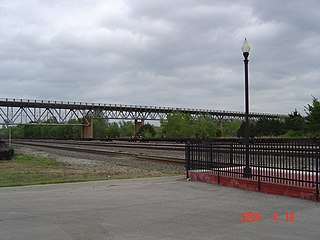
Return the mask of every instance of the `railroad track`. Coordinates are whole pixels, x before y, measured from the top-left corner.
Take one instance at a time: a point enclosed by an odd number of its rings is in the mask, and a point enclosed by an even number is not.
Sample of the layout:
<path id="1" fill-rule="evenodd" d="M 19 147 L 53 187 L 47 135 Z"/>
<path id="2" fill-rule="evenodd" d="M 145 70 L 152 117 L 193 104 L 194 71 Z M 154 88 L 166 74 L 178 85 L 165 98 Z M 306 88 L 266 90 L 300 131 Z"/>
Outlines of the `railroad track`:
<path id="1" fill-rule="evenodd" d="M 80 142 L 76 141 L 72 142 L 66 141 L 31 141 L 15 140 L 11 143 L 18 145 L 24 145 L 40 147 L 57 149 L 61 150 L 81 152 L 94 154 L 107 155 L 121 155 L 134 157 L 139 159 L 156 161 L 159 162 L 171 163 L 180 165 L 184 165 L 186 159 L 182 158 L 154 155 L 149 155 L 141 153 L 134 153 L 125 151 L 105 149 L 105 147 L 126 148 L 135 148 L 156 150 L 169 151 L 184 151 L 184 147 L 182 150 L 181 146 L 174 147 L 164 146 L 159 146 L 159 148 L 153 145 L 148 147 L 146 144 L 138 144 L 136 143 L 132 145 L 128 144 L 111 144 L 88 142 Z"/>
<path id="2" fill-rule="evenodd" d="M 177 151 L 185 151 L 185 146 L 184 144 L 170 143 L 172 144 L 164 143 L 140 143 L 134 142 L 130 143 L 116 142 L 109 142 L 93 141 L 61 140 L 14 140 L 17 142 L 32 142 L 36 143 L 38 142 L 42 143 L 55 144 L 60 143 L 58 144 L 71 145 L 92 146 L 120 148 L 128 148 L 145 149 L 156 150 Z"/>

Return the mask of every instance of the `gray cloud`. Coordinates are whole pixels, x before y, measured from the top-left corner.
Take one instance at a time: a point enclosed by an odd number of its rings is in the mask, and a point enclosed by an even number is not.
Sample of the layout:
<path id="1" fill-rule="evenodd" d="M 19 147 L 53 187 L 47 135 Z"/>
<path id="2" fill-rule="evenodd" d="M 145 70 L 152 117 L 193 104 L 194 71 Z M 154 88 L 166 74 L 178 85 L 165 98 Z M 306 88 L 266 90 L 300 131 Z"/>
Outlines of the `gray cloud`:
<path id="1" fill-rule="evenodd" d="M 320 19 L 320 4 L 317 0 L 311 1 L 271 1 L 173 0 L 169 4 L 162 1 L 130 0 L 117 1 L 113 0 L 49 1 L 32 0 L 27 0 L 0 1 L 0 73 L 0 97 L 43 99 L 150 105 L 217 109 L 243 111 L 243 63 L 240 48 L 244 37 L 248 38 L 252 48 L 249 65 L 251 110 L 257 112 L 288 113 L 296 108 L 303 113 L 303 106 L 311 102 L 311 95 L 319 97 L 319 80 L 320 32 L 317 25 Z"/>

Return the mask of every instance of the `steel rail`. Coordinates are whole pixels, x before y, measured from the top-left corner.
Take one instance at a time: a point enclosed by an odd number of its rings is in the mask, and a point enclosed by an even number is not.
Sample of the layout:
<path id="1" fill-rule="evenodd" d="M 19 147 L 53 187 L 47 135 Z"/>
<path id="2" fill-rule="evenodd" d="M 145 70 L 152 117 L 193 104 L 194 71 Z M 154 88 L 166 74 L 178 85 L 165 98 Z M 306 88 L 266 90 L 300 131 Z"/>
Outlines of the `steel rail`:
<path id="1" fill-rule="evenodd" d="M 72 151 L 88 153 L 95 154 L 106 155 L 104 154 L 121 155 L 134 157 L 140 159 L 149 160 L 166 163 L 171 163 L 175 164 L 182 165 L 185 163 L 185 159 L 183 158 L 163 157 L 155 155 L 146 155 L 139 153 L 134 153 L 114 151 L 103 149 L 94 149 L 81 146 L 82 147 L 80 147 L 76 145 L 71 145 L 71 144 L 67 146 L 64 144 L 41 143 L 39 142 L 32 142 L 14 141 L 13 144 L 20 145 L 25 145 L 41 147 L 57 149 L 61 150 Z"/>
<path id="2" fill-rule="evenodd" d="M 62 144 L 88 146 L 92 146 L 122 148 L 130 148 L 143 149 L 158 150 L 179 151 L 185 151 L 185 145 L 183 144 L 161 144 L 139 143 L 126 143 L 106 142 L 86 141 L 64 140 L 26 140 L 29 142 L 51 143 L 56 144 L 54 143 Z M 24 140 L 13 140 L 16 142 L 27 142 Z"/>

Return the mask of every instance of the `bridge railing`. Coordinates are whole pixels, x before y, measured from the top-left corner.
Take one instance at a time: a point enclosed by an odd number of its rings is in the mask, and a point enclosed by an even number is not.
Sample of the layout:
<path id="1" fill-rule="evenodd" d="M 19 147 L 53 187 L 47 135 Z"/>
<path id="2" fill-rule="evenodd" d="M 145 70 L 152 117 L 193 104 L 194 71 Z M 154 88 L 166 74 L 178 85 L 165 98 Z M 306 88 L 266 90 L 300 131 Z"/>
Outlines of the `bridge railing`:
<path id="1" fill-rule="evenodd" d="M 26 99 L 4 98 L 0 98 L 0 103 L 9 103 L 14 107 L 16 102 L 16 107 L 20 107 L 18 103 L 33 104 L 38 104 L 39 107 L 44 106 L 49 104 L 71 106 L 79 106 L 84 107 L 82 106 L 95 107 L 121 109 L 121 108 L 130 109 L 139 109 L 142 111 L 158 111 L 173 112 L 175 111 L 192 113 L 197 114 L 215 114 L 219 115 L 219 114 L 228 116 L 237 115 L 244 115 L 243 112 L 236 111 L 214 110 L 203 109 L 187 108 L 170 107 L 148 106 L 127 105 L 125 104 L 111 104 L 95 103 L 79 102 L 48 100 L 36 100 Z M 278 117 L 282 115 L 277 114 L 261 113 L 257 113 L 251 112 L 250 115 L 255 116 Z"/>

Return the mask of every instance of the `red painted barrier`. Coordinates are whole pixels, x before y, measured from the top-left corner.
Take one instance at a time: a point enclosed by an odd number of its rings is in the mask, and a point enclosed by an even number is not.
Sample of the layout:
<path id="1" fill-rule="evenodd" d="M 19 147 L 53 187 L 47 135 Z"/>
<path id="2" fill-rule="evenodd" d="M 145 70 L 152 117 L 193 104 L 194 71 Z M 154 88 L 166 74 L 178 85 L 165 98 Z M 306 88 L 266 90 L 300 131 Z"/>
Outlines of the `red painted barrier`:
<path id="1" fill-rule="evenodd" d="M 210 172 L 205 172 L 189 171 L 189 178 L 194 181 L 199 181 L 207 183 L 215 184 L 219 184 L 225 186 L 238 188 L 248 190 L 255 191 L 259 191 L 265 193 L 279 195 L 287 196 L 309 200 L 316 201 L 316 188 L 310 188 L 295 186 L 286 185 L 282 184 L 267 182 L 260 182 L 260 190 L 259 187 L 258 181 L 249 179 L 242 178 L 238 178 L 223 176 L 219 176 Z"/>

